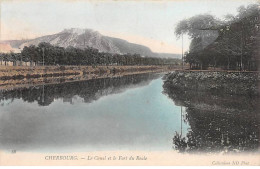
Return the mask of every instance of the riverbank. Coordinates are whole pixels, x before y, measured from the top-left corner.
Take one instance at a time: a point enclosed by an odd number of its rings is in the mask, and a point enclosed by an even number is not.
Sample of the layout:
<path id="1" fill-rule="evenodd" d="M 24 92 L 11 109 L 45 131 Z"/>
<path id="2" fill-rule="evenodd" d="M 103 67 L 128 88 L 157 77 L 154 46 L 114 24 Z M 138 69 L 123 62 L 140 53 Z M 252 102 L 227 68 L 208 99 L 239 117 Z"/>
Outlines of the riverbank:
<path id="1" fill-rule="evenodd" d="M 184 119 L 185 123 L 189 124 L 189 129 L 187 133 L 183 134 L 177 131 L 174 137 L 174 148 L 179 151 L 184 153 L 211 152 L 233 153 L 258 152 L 259 148 L 259 104 L 259 92 L 258 87 L 260 78 L 259 77 L 259 72 L 249 72 L 201 71 L 176 71 L 166 75 L 164 78 L 163 91 L 168 97 L 172 99 L 175 105 L 184 107 L 181 112 Z"/>
<path id="2" fill-rule="evenodd" d="M 49 84 L 66 82 L 77 81 L 92 79 L 100 78 L 121 76 L 133 74 L 138 74 L 156 72 L 166 72 L 174 70 L 180 68 L 176 66 L 175 67 L 165 66 L 38 66 L 34 67 L 16 66 L 0 66 L 0 89 L 10 89 L 29 86 L 34 85 Z"/>
<path id="3" fill-rule="evenodd" d="M 260 72 L 253 72 L 223 71 L 175 71 L 169 74 L 164 77 L 165 81 L 164 85 L 169 87 L 175 90 L 184 90 L 182 91 L 190 90 L 202 92 L 220 93 L 229 94 L 242 95 L 246 95 L 259 96 L 259 90 Z"/>

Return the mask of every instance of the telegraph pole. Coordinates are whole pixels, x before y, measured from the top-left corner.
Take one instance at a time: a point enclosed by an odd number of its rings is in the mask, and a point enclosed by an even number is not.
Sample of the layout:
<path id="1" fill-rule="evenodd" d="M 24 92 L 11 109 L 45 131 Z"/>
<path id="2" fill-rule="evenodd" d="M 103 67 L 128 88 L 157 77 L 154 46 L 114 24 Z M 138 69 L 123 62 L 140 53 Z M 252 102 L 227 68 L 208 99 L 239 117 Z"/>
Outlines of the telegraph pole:
<path id="1" fill-rule="evenodd" d="M 43 91 L 42 89 L 42 101 L 44 104 L 45 100 L 45 97 L 44 84 L 42 86 Z"/>
<path id="2" fill-rule="evenodd" d="M 183 122 L 182 117 L 183 113 L 182 112 L 182 105 L 181 107 L 181 130 L 180 135 L 182 138 L 182 120 Z"/>
<path id="3" fill-rule="evenodd" d="M 182 34 L 182 71 L 184 66 L 183 55 L 183 32 Z"/>
<path id="4" fill-rule="evenodd" d="M 23 65 L 22 62 L 22 54 L 19 56 L 21 56 L 21 60 L 20 63 L 21 61 L 20 65 L 22 66 Z M 20 48 L 19 47 L 19 49 L 20 49 Z"/>
<path id="5" fill-rule="evenodd" d="M 20 58 L 21 56 L 20 61 L 20 66 L 22 66 L 22 53 L 21 55 L 20 53 Z M 21 48 L 20 47 L 18 48 L 20 52 L 21 54 L 21 52 Z M 18 65 L 17 63 L 16 65 Z"/>
<path id="6" fill-rule="evenodd" d="M 44 65 L 44 56 L 45 58 L 44 48 L 42 48 L 43 52 L 43 67 Z"/>
<path id="7" fill-rule="evenodd" d="M 240 63 L 240 71 L 242 71 L 243 59 L 242 61 L 243 53 L 243 31 L 241 27 L 241 50 Z"/>

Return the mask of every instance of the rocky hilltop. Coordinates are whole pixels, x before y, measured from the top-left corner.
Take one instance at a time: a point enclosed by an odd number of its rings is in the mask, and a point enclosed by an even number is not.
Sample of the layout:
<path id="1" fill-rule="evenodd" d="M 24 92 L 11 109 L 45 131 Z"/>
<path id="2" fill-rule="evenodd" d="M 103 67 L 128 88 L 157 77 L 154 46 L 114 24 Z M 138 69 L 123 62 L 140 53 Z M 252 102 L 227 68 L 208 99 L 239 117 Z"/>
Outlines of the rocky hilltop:
<path id="1" fill-rule="evenodd" d="M 157 57 L 180 58 L 180 54 L 159 53 L 155 53 L 151 51 L 151 49 L 145 46 L 137 44 L 131 43 L 125 40 L 117 38 L 105 36 L 101 34 L 97 31 L 90 29 L 86 29 L 72 28 L 70 29 L 65 29 L 58 33 L 44 36 L 33 39 L 25 40 L 13 40 L 5 41 L 3 42 L 9 44 L 15 49 L 23 49 L 24 46 L 37 45 L 42 42 L 46 42 L 56 46 L 65 47 L 73 46 L 74 47 L 83 49 L 89 47 L 95 48 L 102 52 L 112 53 L 125 54 L 129 53 L 132 54 L 139 54 L 143 56 Z"/>

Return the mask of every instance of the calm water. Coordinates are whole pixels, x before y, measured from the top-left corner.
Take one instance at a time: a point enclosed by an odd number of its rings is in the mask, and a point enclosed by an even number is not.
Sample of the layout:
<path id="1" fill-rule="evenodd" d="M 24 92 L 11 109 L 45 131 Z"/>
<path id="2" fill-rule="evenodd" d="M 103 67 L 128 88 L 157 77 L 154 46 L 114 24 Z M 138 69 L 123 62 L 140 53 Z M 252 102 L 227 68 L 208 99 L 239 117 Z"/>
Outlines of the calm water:
<path id="1" fill-rule="evenodd" d="M 184 121 L 188 123 L 190 127 L 189 132 L 183 135 L 183 134 L 176 132 L 174 136 L 174 145 L 175 149 L 184 152 L 222 152 L 226 153 L 233 152 L 237 153 L 242 152 L 259 152 L 259 136 L 260 129 L 259 120 L 260 114 L 259 110 L 260 106 L 260 102 L 259 97 L 247 95 L 229 95 L 221 92 L 215 93 L 194 91 L 186 89 L 177 89 L 168 83 L 164 83 L 164 91 L 178 106 L 185 106 Z"/>
<path id="2" fill-rule="evenodd" d="M 173 145 L 172 141 L 175 131 L 180 132 L 187 133 L 188 123 L 181 122 L 182 118 L 180 112 L 182 107 L 174 105 L 174 102 L 162 93 L 163 89 L 162 75 L 150 74 L 144 75 L 134 75 L 122 77 L 102 79 L 95 79 L 87 81 L 52 85 L 38 86 L 9 91 L 2 91 L 0 97 L 1 97 L 0 114 L 0 149 L 8 151 L 14 150 L 21 151 L 54 152 L 65 152 L 103 150 L 172 150 Z"/>
<path id="3" fill-rule="evenodd" d="M 5 91 L 0 91 L 0 149 L 6 151 L 47 152 L 61 152 L 119 150 L 144 150 L 154 151 L 159 150 L 187 152 L 233 152 L 256 151 L 259 147 L 259 116 L 258 107 L 259 99 L 246 96 L 233 96 L 229 95 L 204 93 L 193 91 L 186 91 L 176 90 L 168 86 L 163 85 L 162 75 L 154 74 L 143 74 L 118 77 L 49 85 L 44 85 Z"/>

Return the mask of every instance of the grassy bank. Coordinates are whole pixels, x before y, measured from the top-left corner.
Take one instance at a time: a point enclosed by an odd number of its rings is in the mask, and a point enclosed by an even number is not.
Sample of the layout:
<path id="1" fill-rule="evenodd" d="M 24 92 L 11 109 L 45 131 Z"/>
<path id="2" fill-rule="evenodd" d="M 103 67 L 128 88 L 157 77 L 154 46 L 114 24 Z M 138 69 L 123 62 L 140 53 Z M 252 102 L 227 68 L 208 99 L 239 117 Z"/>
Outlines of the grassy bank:
<path id="1" fill-rule="evenodd" d="M 85 80 L 97 78 L 111 77 L 127 75 L 132 74 L 136 74 L 154 72 L 165 72 L 173 70 L 179 67 L 161 66 L 38 66 L 34 67 L 12 66 L 0 66 L 0 89 L 5 89 L 28 86 L 29 85 L 33 85 L 51 83 L 57 83 L 75 81 Z"/>
<path id="2" fill-rule="evenodd" d="M 165 78 L 165 85 L 167 85 L 174 89 L 183 90 L 189 90 L 205 92 L 218 93 L 232 94 L 241 95 L 259 95 L 259 90 L 260 72 L 251 72 L 223 71 L 175 71 L 169 74 Z"/>

